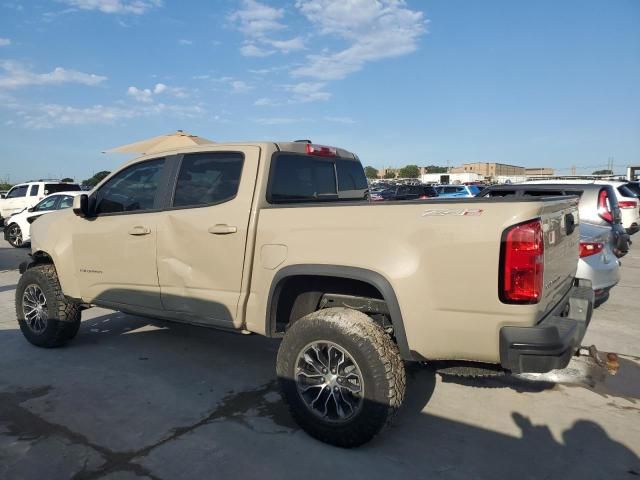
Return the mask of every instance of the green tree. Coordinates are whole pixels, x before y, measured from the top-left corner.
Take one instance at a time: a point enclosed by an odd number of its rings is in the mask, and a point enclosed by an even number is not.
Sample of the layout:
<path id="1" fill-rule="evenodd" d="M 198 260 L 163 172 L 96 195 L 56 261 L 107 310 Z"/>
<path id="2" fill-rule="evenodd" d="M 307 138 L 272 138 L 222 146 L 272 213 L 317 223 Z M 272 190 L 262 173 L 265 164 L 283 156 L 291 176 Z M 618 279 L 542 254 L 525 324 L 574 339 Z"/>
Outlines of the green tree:
<path id="1" fill-rule="evenodd" d="M 613 171 L 608 169 L 603 169 L 601 170 L 597 170 L 592 173 L 592 175 L 613 175 Z"/>
<path id="2" fill-rule="evenodd" d="M 398 173 L 400 178 L 418 178 L 420 174 L 419 166 L 415 165 L 408 165 L 406 166 L 401 168 Z"/>
<path id="3" fill-rule="evenodd" d="M 7 190 L 7 191 L 11 189 L 12 185 L 8 183 L 0 183 L 0 190 L 4 191 Z"/>
<path id="4" fill-rule="evenodd" d="M 391 179 L 396 178 L 396 174 L 395 171 L 391 170 L 387 170 L 384 175 L 384 179 Z"/>
<path id="5" fill-rule="evenodd" d="M 427 173 L 447 173 L 447 167 L 432 165 L 430 165 L 425 167 Z"/>
<path id="6" fill-rule="evenodd" d="M 70 177 L 66 177 L 61 180 L 62 182 L 66 182 L 70 183 L 74 182 L 74 179 Z"/>
<path id="7" fill-rule="evenodd" d="M 85 186 L 93 187 L 96 185 L 103 179 L 111 173 L 112 172 L 106 171 L 100 171 L 94 175 L 90 178 L 85 180 L 83 180 L 82 185 Z"/>
<path id="8" fill-rule="evenodd" d="M 375 179 L 378 177 L 378 173 L 379 173 L 377 169 L 371 166 L 366 166 L 364 169 L 366 177 L 370 179 Z"/>

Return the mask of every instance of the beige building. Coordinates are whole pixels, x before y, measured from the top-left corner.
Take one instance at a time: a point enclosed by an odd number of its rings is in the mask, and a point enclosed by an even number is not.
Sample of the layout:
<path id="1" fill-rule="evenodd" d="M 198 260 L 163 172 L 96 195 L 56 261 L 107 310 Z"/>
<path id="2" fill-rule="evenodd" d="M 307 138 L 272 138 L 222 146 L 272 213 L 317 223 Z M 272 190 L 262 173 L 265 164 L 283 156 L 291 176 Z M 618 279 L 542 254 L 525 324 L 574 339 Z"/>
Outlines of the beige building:
<path id="1" fill-rule="evenodd" d="M 466 163 L 461 166 L 452 168 L 450 173 L 475 173 L 486 177 L 509 176 L 524 176 L 526 173 L 524 167 L 517 166 L 498 163 L 480 162 L 473 163 Z"/>
<path id="2" fill-rule="evenodd" d="M 555 172 L 553 168 L 545 167 L 538 167 L 534 168 L 527 168 L 525 169 L 527 177 L 528 176 L 552 176 L 556 173 Z"/>

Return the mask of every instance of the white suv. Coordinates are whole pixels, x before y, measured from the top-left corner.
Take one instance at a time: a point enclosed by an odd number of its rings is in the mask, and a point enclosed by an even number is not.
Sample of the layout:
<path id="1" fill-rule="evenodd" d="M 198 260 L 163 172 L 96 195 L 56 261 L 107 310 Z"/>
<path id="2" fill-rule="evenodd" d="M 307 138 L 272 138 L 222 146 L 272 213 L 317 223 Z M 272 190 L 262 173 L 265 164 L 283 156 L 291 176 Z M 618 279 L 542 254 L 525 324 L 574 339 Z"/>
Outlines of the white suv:
<path id="1" fill-rule="evenodd" d="M 33 206 L 48 195 L 64 191 L 81 191 L 80 185 L 73 183 L 66 183 L 56 180 L 40 180 L 36 181 L 27 182 L 16 185 L 9 190 L 5 198 L 0 199 L 0 225 L 4 224 L 5 219 L 7 219 L 12 215 Z"/>

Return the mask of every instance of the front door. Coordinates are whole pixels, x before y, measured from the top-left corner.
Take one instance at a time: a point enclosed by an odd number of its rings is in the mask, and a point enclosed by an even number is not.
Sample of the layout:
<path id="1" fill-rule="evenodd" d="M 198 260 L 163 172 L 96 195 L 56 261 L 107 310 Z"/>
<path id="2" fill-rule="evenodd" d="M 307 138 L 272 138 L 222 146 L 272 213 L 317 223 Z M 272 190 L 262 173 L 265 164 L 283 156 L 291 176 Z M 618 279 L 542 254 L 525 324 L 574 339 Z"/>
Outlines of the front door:
<path id="1" fill-rule="evenodd" d="M 235 151 L 211 151 L 204 153 L 185 154 L 181 160 L 170 205 L 162 215 L 158 229 L 158 276 L 160 284 L 162 303 L 165 309 L 188 321 L 232 327 L 235 319 L 241 288 L 250 213 L 257 172 L 260 149 L 256 147 L 243 147 Z"/>
<path id="2" fill-rule="evenodd" d="M 82 298 L 87 302 L 124 309 L 130 306 L 156 310 L 162 310 L 156 263 L 157 221 L 160 211 L 162 187 L 165 177 L 165 159 L 155 159 L 134 164 L 117 173 L 93 194 L 90 203 L 94 204 L 95 218 L 76 217 L 75 223 L 71 229 L 73 233 L 73 251 L 81 286 Z"/>

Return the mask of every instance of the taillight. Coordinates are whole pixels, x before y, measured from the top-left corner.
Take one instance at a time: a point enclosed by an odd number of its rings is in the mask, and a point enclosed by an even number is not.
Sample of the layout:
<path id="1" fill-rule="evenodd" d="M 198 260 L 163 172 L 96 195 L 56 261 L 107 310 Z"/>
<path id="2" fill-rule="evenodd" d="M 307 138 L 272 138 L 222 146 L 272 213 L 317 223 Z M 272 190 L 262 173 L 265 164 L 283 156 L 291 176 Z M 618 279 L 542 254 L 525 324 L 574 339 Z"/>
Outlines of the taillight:
<path id="1" fill-rule="evenodd" d="M 601 218 L 610 223 L 613 222 L 613 215 L 611 210 L 607 189 L 601 189 L 598 195 L 598 214 Z"/>
<path id="2" fill-rule="evenodd" d="M 622 209 L 635 208 L 639 205 L 638 204 L 636 201 L 620 201 L 619 203 L 619 207 Z"/>
<path id="3" fill-rule="evenodd" d="M 604 244 L 600 242 L 580 242 L 580 258 L 591 256 L 600 253 L 604 248 Z"/>
<path id="4" fill-rule="evenodd" d="M 539 219 L 510 227 L 503 233 L 501 249 L 501 275 L 499 289 L 500 300 L 504 303 L 531 304 L 538 303 L 541 298 L 543 286 L 544 256 L 544 241 L 541 221 Z"/>
<path id="5" fill-rule="evenodd" d="M 332 147 L 307 143 L 306 146 L 306 154 L 324 157 L 337 157 L 337 149 L 334 147 Z"/>

